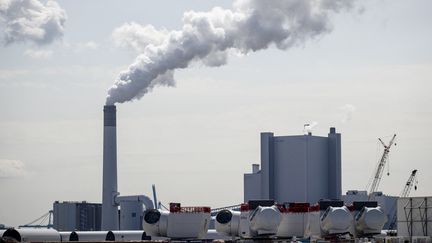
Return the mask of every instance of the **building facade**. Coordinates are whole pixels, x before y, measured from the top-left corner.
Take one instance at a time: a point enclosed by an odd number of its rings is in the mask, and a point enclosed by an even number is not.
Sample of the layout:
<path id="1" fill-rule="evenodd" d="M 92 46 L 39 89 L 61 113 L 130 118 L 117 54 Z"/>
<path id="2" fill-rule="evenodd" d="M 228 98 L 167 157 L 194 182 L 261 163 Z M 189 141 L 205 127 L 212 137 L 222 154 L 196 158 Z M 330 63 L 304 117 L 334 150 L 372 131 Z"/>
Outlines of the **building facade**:
<path id="1" fill-rule="evenodd" d="M 255 199 L 273 199 L 279 203 L 290 202 L 304 202 L 315 203 L 322 199 L 340 199 L 341 195 L 341 135 L 337 133 L 335 128 L 330 128 L 330 132 L 327 137 L 314 136 L 311 134 L 295 136 L 276 136 L 272 133 L 261 133 L 261 167 L 259 170 L 255 164 L 252 173 L 244 174 L 244 201 Z"/>
<path id="2" fill-rule="evenodd" d="M 58 231 L 101 231 L 101 216 L 102 204 L 98 203 L 78 202 L 62 202 L 56 201 L 53 205 L 53 227 Z"/>

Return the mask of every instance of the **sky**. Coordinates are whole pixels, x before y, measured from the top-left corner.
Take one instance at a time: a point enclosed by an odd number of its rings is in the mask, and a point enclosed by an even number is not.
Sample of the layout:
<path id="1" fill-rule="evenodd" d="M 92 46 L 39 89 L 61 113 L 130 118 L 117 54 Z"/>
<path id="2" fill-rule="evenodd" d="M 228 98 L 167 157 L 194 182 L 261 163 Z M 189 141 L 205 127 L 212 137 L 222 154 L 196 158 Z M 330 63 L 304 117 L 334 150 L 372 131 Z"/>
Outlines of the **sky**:
<path id="1" fill-rule="evenodd" d="M 339 11 L 328 16 L 331 27 L 322 34 L 283 50 L 272 45 L 267 49 L 249 53 L 229 52 L 227 64 L 212 68 L 198 61 L 190 64 L 189 68 L 175 70 L 174 77 L 176 82 L 173 87 L 156 87 L 140 99 L 117 104 L 118 183 L 121 195 L 151 194 L 151 184 L 156 185 L 159 200 L 164 204 L 179 202 L 185 205 L 205 205 L 216 207 L 238 204 L 243 201 L 243 173 L 251 172 L 252 163 L 259 163 L 260 132 L 273 132 L 277 135 L 298 135 L 303 133 L 304 124 L 314 122 L 313 135 L 326 136 L 333 125 L 342 135 L 342 190 L 364 190 L 382 152 L 378 138 L 388 141 L 395 132 L 397 137 L 379 189 L 390 195 L 399 195 L 413 168 L 418 170 L 418 190 L 410 192 L 412 196 L 432 196 L 432 177 L 427 175 L 431 169 L 432 105 L 432 29 L 431 0 L 365 0 L 357 2 L 359 6 L 349 11 Z M 167 32 L 181 29 L 183 14 L 188 11 L 208 11 L 217 6 L 231 10 L 232 2 L 227 0 L 141 1 L 136 0 L 118 1 L 56 1 L 58 6 L 51 6 L 52 21 L 49 35 L 42 36 L 35 32 L 28 33 L 10 32 L 1 23 L 1 5 L 11 0 L 0 0 L 0 105 L 0 224 L 14 226 L 27 223 L 49 211 L 54 200 L 101 202 L 103 109 L 108 90 L 142 51 L 120 42 L 112 32 L 126 23 L 149 24 Z"/>

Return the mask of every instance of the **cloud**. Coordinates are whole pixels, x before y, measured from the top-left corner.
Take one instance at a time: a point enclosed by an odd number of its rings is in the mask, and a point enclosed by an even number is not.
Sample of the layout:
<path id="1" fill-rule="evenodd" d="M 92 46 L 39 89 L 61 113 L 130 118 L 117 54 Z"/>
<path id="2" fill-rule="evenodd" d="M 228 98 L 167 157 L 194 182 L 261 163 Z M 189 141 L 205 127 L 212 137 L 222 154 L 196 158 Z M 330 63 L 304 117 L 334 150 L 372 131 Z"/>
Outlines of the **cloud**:
<path id="1" fill-rule="evenodd" d="M 149 25 L 143 26 L 134 22 L 130 23 L 126 23 L 119 27 L 114 30 L 111 37 L 115 45 L 119 47 L 123 47 L 130 48 L 138 52 L 143 52 L 148 45 L 160 45 L 165 40 L 169 33 L 166 29 L 158 30 L 153 26 Z"/>
<path id="2" fill-rule="evenodd" d="M 52 43 L 53 41 L 62 37 L 64 30 L 64 25 L 67 17 L 65 11 L 60 7 L 56 1 L 49 0 L 44 4 L 37 0 L 0 0 L 0 27 L 3 31 L 0 35 L 6 45 L 18 42 L 32 42 L 41 45 Z"/>
<path id="3" fill-rule="evenodd" d="M 352 118 L 353 114 L 356 110 L 355 106 L 351 104 L 345 104 L 344 106 L 340 107 L 340 110 L 343 112 L 341 122 L 344 123 L 346 123 L 353 119 Z"/>
<path id="4" fill-rule="evenodd" d="M 53 51 L 49 50 L 35 50 L 29 49 L 24 52 L 24 55 L 34 59 L 47 59 L 51 57 L 53 53 Z"/>
<path id="5" fill-rule="evenodd" d="M 27 174 L 24 163 L 22 161 L 16 160 L 12 160 L 0 159 L 0 179 L 3 178 L 11 178 L 23 176 Z"/>
<path id="6" fill-rule="evenodd" d="M 87 41 L 89 42 L 79 43 L 74 46 L 79 50 L 97 50 L 99 48 L 99 44 L 95 43 L 97 42 L 91 41 Z"/>

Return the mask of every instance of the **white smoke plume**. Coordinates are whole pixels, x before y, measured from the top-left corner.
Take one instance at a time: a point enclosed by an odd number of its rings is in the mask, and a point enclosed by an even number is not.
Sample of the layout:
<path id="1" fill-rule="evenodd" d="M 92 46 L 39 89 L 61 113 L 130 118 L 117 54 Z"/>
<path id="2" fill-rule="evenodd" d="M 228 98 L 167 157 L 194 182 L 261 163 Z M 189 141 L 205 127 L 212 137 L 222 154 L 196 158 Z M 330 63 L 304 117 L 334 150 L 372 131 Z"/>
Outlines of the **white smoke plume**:
<path id="1" fill-rule="evenodd" d="M 342 123 L 346 123 L 350 121 L 352 118 L 353 114 L 356 110 L 355 106 L 351 104 L 345 104 L 344 106 L 340 107 L 341 110 L 343 114 L 342 113 L 342 117 L 341 121 Z"/>
<path id="2" fill-rule="evenodd" d="M 22 176 L 26 174 L 25 166 L 24 163 L 18 160 L 10 160 L 0 159 L 0 179 L 3 178 L 10 178 Z"/>
<path id="3" fill-rule="evenodd" d="M 135 24 L 131 24 L 121 27 L 115 32 L 119 33 L 128 28 L 128 45 L 142 47 L 142 52 L 127 69 L 119 74 L 114 84 L 108 91 L 106 103 L 110 104 L 121 103 L 140 98 L 157 86 L 164 85 L 174 85 L 173 70 L 187 68 L 191 62 L 199 61 L 208 66 L 218 66 L 226 64 L 228 52 L 233 51 L 245 53 L 266 49 L 272 46 L 284 50 L 297 45 L 301 45 L 308 40 L 329 32 L 332 28 L 330 18 L 332 14 L 353 8 L 355 0 L 235 0 L 232 10 L 216 7 L 208 12 L 200 12 L 190 11 L 185 13 L 183 17 L 183 25 L 182 30 L 167 32 L 164 30 L 158 31 L 151 26 L 139 27 Z M 158 36 L 153 40 L 151 36 Z"/>
<path id="4" fill-rule="evenodd" d="M 318 122 L 314 121 L 310 123 L 304 125 L 304 134 L 307 134 L 312 133 L 312 132 L 314 129 L 318 124 Z"/>
<path id="5" fill-rule="evenodd" d="M 0 36 L 5 45 L 11 44 L 17 42 L 24 42 L 28 41 L 33 42 L 39 45 L 48 44 L 63 36 L 64 28 L 64 24 L 66 20 L 66 12 L 58 5 L 56 1 L 49 0 L 44 4 L 37 0 L 0 0 Z"/>
<path id="6" fill-rule="evenodd" d="M 130 22 L 132 23 L 127 23 L 115 29 L 112 34 L 112 38 L 115 44 L 120 47 L 126 47 L 131 48 L 139 52 L 144 52 L 145 48 L 150 44 L 157 45 L 161 45 L 167 37 L 169 33 L 167 30 L 157 30 L 154 26 L 150 25 L 142 26 L 134 22 Z"/>

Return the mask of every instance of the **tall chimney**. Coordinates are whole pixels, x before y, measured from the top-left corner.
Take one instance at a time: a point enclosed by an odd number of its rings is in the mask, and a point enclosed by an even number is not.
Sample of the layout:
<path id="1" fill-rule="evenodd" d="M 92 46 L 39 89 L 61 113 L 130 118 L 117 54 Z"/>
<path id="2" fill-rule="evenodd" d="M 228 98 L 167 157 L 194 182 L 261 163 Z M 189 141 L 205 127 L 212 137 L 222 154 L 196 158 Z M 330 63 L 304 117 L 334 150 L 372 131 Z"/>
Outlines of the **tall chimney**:
<path id="1" fill-rule="evenodd" d="M 116 134 L 116 105 L 106 105 L 104 108 L 104 116 L 103 161 L 103 184 L 102 207 L 102 224 L 101 226 L 102 230 L 119 230 L 118 213 L 118 206 L 115 201 L 116 196 L 118 195 L 117 188 L 117 157 Z"/>

